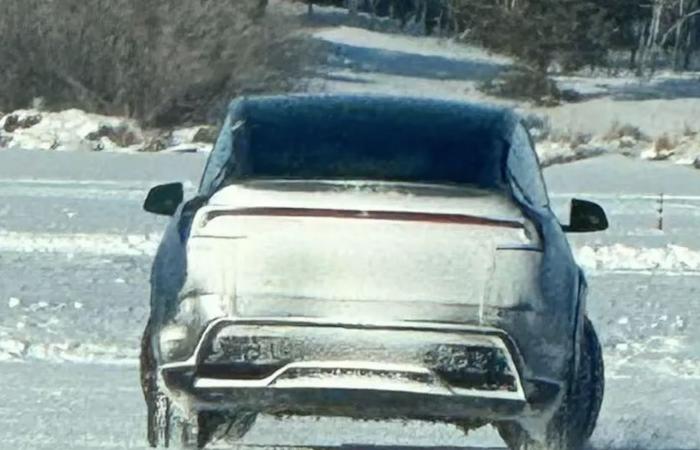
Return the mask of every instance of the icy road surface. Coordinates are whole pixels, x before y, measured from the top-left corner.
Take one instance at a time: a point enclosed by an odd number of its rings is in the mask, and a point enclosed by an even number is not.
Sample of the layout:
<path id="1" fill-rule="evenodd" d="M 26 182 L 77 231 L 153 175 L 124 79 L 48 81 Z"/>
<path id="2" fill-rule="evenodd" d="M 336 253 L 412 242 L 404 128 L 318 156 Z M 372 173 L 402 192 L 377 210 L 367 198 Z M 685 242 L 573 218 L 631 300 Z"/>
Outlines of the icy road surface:
<path id="1" fill-rule="evenodd" d="M 204 161 L 200 155 L 138 155 L 2 151 L 0 155 L 0 397 L 0 449 L 119 449 L 144 448 L 144 409 L 139 390 L 136 361 L 139 336 L 147 313 L 149 264 L 165 220 L 141 212 L 140 203 L 149 186 L 160 182 L 184 180 L 192 191 Z M 573 194 L 601 202 L 608 210 L 613 228 L 604 234 L 571 236 L 580 260 L 590 271 L 589 310 L 603 340 L 608 374 L 605 404 L 593 444 L 596 450 L 700 450 L 700 238 L 700 171 L 658 163 L 640 162 L 611 157 L 552 167 L 546 171 L 555 209 L 565 215 L 567 199 Z M 454 427 L 413 422 L 368 423 L 334 419 L 275 419 L 263 417 L 245 440 L 247 448 L 279 446 L 367 449 L 498 448 L 503 444 L 490 428 L 465 437 Z M 658 230 L 659 194 L 664 193 L 664 230 Z"/>

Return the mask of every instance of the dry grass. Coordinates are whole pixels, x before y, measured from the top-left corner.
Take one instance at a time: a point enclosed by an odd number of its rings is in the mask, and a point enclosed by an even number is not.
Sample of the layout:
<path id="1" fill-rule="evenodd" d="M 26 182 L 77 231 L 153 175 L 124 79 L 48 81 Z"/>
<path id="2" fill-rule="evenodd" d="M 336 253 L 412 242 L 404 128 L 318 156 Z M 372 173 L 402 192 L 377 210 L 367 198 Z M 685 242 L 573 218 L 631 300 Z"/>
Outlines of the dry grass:
<path id="1" fill-rule="evenodd" d="M 673 150 L 676 146 L 676 143 L 666 134 L 664 134 L 655 139 L 654 144 L 654 151 L 659 154 Z"/>
<path id="2" fill-rule="evenodd" d="M 298 49 L 302 42 L 292 37 L 296 24 L 288 17 L 282 18 L 264 14 L 267 0 L 239 0 L 223 2 L 208 2 L 169 0 L 52 0 L 0 0 L 0 59 L 4 68 L 0 73 L 0 109 L 10 110 L 29 106 L 33 98 L 44 97 L 48 109 L 76 107 L 95 112 L 122 115 L 139 119 L 151 125 L 163 126 L 218 117 L 218 110 L 232 97 L 241 93 L 276 92 L 294 90 L 297 76 L 304 66 L 307 51 Z"/>
<path id="3" fill-rule="evenodd" d="M 643 141 L 647 142 L 651 139 L 637 127 L 629 124 L 621 124 L 618 122 L 614 122 L 609 130 L 602 136 L 605 141 L 610 141 L 619 140 L 626 137 L 631 138 L 637 141 Z"/>
<path id="4" fill-rule="evenodd" d="M 588 133 L 576 132 L 569 136 L 568 141 L 572 148 L 576 148 L 583 145 L 590 143 L 592 139 L 592 135 Z"/>

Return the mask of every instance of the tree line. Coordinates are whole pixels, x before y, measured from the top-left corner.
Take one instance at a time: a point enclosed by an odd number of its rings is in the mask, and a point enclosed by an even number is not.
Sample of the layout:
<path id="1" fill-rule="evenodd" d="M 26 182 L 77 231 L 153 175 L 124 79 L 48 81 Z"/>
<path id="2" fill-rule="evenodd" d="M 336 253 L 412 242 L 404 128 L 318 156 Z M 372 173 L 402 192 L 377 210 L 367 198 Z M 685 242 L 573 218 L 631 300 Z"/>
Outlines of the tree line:
<path id="1" fill-rule="evenodd" d="M 586 66 L 609 66 L 623 54 L 625 66 L 640 75 L 652 73 L 660 67 L 670 67 L 676 70 L 689 70 L 700 48 L 700 0 L 306 0 L 307 4 L 330 5 L 348 8 L 351 13 L 364 12 L 375 16 L 392 18 L 403 24 L 410 23 L 419 24 L 427 34 L 447 34 L 481 45 L 491 50 L 511 55 L 534 71 L 544 72 L 555 62 L 566 70 L 573 70 Z"/>

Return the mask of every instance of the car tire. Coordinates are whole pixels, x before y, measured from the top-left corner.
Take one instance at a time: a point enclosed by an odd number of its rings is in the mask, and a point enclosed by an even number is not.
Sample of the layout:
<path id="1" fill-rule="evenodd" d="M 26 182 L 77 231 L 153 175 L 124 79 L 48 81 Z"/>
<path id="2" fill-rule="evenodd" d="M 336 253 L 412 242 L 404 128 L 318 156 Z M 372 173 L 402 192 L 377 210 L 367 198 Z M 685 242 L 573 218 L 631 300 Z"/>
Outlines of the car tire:
<path id="1" fill-rule="evenodd" d="M 140 373 L 142 389 L 147 407 L 147 437 L 149 445 L 154 448 L 181 448 L 188 449 L 205 447 L 199 441 L 197 420 L 187 420 L 176 411 L 168 397 L 159 389 L 156 374 L 156 363 L 151 346 L 150 321 L 144 332 L 141 343 L 140 366 Z"/>
<path id="2" fill-rule="evenodd" d="M 149 442 L 152 447 L 157 448 L 193 449 L 200 449 L 205 447 L 206 442 L 201 442 L 197 417 L 189 418 L 184 415 L 179 413 L 164 393 L 156 393 L 149 408 L 148 421 Z"/>
<path id="3" fill-rule="evenodd" d="M 572 379 L 569 384 L 569 390 L 560 407 L 555 413 L 547 427 L 545 442 L 541 442 L 530 438 L 528 434 L 519 424 L 512 422 L 498 424 L 497 427 L 500 435 L 511 450 L 582 450 L 594 431 L 602 403 L 604 391 L 604 364 L 601 346 L 594 328 L 589 319 L 585 317 L 579 369 Z"/>
<path id="4" fill-rule="evenodd" d="M 149 445 L 153 448 L 169 448 L 202 449 L 222 430 L 224 431 L 217 437 L 235 441 L 241 439 L 253 426 L 257 418 L 257 414 L 245 411 L 223 413 L 217 412 L 200 412 L 189 418 L 178 412 L 166 394 L 159 390 L 155 374 L 156 363 L 151 350 L 149 327 L 147 326 L 142 339 L 140 366 L 142 388 L 147 407 L 147 436 Z"/>
<path id="5" fill-rule="evenodd" d="M 199 434 L 201 442 L 210 442 L 213 440 L 222 440 L 235 443 L 245 436 L 253 426 L 257 418 L 257 414 L 252 412 L 244 411 L 231 411 L 223 412 L 215 411 L 213 412 L 203 412 L 199 414 Z"/>

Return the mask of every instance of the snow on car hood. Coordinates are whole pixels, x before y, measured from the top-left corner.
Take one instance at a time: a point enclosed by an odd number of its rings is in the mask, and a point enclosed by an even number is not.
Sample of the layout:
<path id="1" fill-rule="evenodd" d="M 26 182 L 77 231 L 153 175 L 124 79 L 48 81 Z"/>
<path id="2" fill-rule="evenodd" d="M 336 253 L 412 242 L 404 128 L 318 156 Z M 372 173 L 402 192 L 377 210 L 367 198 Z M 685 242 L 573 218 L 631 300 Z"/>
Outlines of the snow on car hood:
<path id="1" fill-rule="evenodd" d="M 457 310 L 467 308 L 475 321 L 483 312 L 484 304 L 511 307 L 523 301 L 522 283 L 532 284 L 535 252 L 508 252 L 497 259 L 498 248 L 509 249 L 532 244 L 523 227 L 524 219 L 517 207 L 496 193 L 448 187 L 393 184 L 270 182 L 229 186 L 213 197 L 208 205 L 200 210 L 195 219 L 188 247 L 189 284 L 229 299 L 236 316 L 283 316 L 350 317 L 357 320 L 378 317 L 405 320 L 448 320 Z M 436 217 L 466 217 L 471 219 L 461 222 L 432 220 Z M 355 220 L 372 218 L 377 211 L 385 213 L 376 220 Z M 362 211 L 362 216 L 343 215 L 348 211 Z M 291 213 L 299 210 L 314 212 L 303 215 Z"/>

